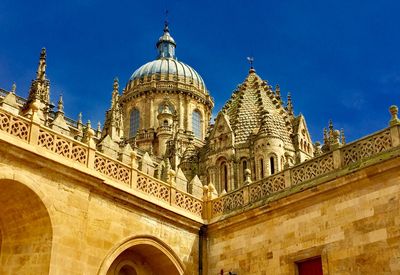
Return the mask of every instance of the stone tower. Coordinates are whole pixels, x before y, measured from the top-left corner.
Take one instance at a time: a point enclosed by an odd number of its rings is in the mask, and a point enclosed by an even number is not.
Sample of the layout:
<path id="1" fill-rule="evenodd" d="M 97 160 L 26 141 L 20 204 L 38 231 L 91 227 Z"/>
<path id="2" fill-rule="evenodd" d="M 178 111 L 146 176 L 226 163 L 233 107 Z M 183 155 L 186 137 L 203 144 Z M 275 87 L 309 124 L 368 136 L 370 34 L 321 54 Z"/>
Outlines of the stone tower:
<path id="1" fill-rule="evenodd" d="M 247 77 L 243 83 L 239 85 L 218 115 L 208 137 L 201 159 L 201 171 L 203 171 L 202 180 L 215 184 L 218 192 L 230 191 L 243 185 L 246 180 L 246 170 L 250 168 L 251 180 L 258 180 L 280 171 L 285 168 L 310 158 L 313 156 L 313 147 L 303 115 L 294 116 L 292 103 L 290 97 L 285 107 L 281 97 L 279 85 L 274 89 L 257 75 L 253 67 L 251 68 Z"/>
<path id="2" fill-rule="evenodd" d="M 178 60 L 175 54 L 176 43 L 170 34 L 168 24 L 166 23 L 162 35 L 156 44 L 158 52 L 157 59 L 142 66 L 134 72 L 129 80 L 119 101 L 123 114 L 124 136 L 131 145 L 154 154 L 155 156 L 163 158 L 168 157 L 171 162 L 172 168 L 176 169 L 184 152 L 191 142 L 197 147 L 203 146 L 212 108 L 214 104 L 201 77 L 193 68 Z"/>

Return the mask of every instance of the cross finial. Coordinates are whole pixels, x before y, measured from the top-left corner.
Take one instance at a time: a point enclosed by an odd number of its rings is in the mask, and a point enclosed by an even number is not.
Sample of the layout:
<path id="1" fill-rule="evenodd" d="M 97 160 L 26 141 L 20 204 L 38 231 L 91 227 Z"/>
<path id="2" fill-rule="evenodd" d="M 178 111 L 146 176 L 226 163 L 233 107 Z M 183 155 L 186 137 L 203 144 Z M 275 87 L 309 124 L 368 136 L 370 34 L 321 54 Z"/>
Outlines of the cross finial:
<path id="1" fill-rule="evenodd" d="M 251 67 L 251 69 L 253 69 L 254 57 L 247 57 L 247 59 Z"/>
<path id="2" fill-rule="evenodd" d="M 169 31 L 168 28 L 168 14 L 169 12 L 167 8 L 165 11 L 165 15 L 164 28 L 164 32 Z"/>

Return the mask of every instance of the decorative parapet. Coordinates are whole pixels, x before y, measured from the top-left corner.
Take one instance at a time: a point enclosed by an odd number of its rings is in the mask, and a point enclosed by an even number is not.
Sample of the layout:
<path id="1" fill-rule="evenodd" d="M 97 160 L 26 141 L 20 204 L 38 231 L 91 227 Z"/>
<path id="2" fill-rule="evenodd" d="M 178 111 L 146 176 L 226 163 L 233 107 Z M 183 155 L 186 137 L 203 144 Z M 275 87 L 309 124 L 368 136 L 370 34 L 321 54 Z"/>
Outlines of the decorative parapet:
<path id="1" fill-rule="evenodd" d="M 238 189 L 221 196 L 208 202 L 210 209 L 207 219 L 211 219 L 243 209 L 251 208 L 252 204 L 265 200 L 278 193 L 296 186 L 300 186 L 308 182 L 331 174 L 350 165 L 367 159 L 371 157 L 388 151 L 400 145 L 400 126 L 396 124 L 388 128 L 348 144 L 333 151 L 312 159 L 273 175 L 255 182 L 245 185 Z"/>
<path id="2" fill-rule="evenodd" d="M 94 162 L 94 169 L 104 175 L 130 186 L 131 182 L 131 170 L 132 168 L 125 164 L 119 161 L 110 158 L 100 152 L 96 152 Z"/>
<path id="3" fill-rule="evenodd" d="M 392 148 L 392 141 L 391 137 L 390 130 L 386 129 L 370 136 L 367 136 L 361 139 L 351 143 L 344 147 L 340 150 L 343 161 L 343 165 L 346 166 L 350 164 L 369 157 L 381 152 L 387 151 L 388 149 Z"/>
<path id="4" fill-rule="evenodd" d="M 121 189 L 128 188 L 137 194 L 154 203 L 166 204 L 194 215 L 198 218 L 212 219 L 242 209 L 249 208 L 253 203 L 265 201 L 273 195 L 296 186 L 300 186 L 312 180 L 331 175 L 339 170 L 352 165 L 400 146 L 400 123 L 392 123 L 390 127 L 315 158 L 258 181 L 250 183 L 234 191 L 214 199 L 210 197 L 204 201 L 184 192 L 180 191 L 172 185 L 152 177 L 142 172 L 137 169 L 136 157 L 129 166 L 96 150 L 92 140 L 92 134 L 89 138 L 87 144 L 56 132 L 40 124 L 32 114 L 31 119 L 12 114 L 7 111 L 0 109 L 0 132 L 5 133 L 21 141 L 36 147 L 42 148 L 74 163 L 90 169 L 99 176 L 103 176 L 121 184 Z"/>
<path id="5" fill-rule="evenodd" d="M 291 185 L 296 185 L 319 176 L 330 172 L 334 170 L 334 164 L 333 153 L 331 152 L 320 156 L 309 161 L 304 162 L 299 165 L 295 166 L 289 170 L 291 177 Z"/>
<path id="6" fill-rule="evenodd" d="M 64 137 L 59 136 L 57 133 L 49 129 L 39 128 L 39 134 L 37 140 L 37 145 L 44 148 L 73 161 L 75 161 L 85 165 L 87 164 L 88 149 L 86 144 L 75 141 L 69 140 Z"/>
<path id="7" fill-rule="evenodd" d="M 31 120 L 24 117 L 14 115 L 4 110 L 0 109 L 0 132 L 6 133 L 35 147 L 40 147 L 77 164 L 89 169 L 118 183 L 121 183 L 121 189 L 128 188 L 135 192 L 139 192 L 147 197 L 149 201 L 155 202 L 153 198 L 157 198 L 156 202 L 161 201 L 169 205 L 194 215 L 198 218 L 202 218 L 203 206 L 203 201 L 187 193 L 180 191 L 168 184 L 139 171 L 134 160 L 130 166 L 115 159 L 109 157 L 96 150 L 89 136 L 88 144 L 80 142 L 69 137 L 56 132 L 40 124 L 33 119 L 33 115 Z M 118 187 L 118 184 L 113 185 Z"/>
<path id="8" fill-rule="evenodd" d="M 10 134 L 22 140 L 27 141 L 28 141 L 29 137 L 30 127 L 30 122 L 28 119 L 24 118 L 18 118 L 11 114 L 6 112 L 0 112 L 0 130 Z"/>

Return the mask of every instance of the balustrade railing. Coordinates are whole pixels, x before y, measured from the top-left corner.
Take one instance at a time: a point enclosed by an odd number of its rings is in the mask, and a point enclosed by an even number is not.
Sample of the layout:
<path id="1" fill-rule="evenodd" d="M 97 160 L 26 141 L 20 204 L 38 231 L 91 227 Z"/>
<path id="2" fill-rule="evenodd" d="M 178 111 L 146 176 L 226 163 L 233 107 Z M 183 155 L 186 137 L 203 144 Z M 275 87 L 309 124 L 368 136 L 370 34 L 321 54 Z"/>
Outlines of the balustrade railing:
<path id="1" fill-rule="evenodd" d="M 0 108 L 0 130 L 22 141 L 45 149 L 57 155 L 93 170 L 111 179 L 121 183 L 125 186 L 155 199 L 189 212 L 199 217 L 213 218 L 242 208 L 254 203 L 267 199 L 271 196 L 293 186 L 299 185 L 334 172 L 351 164 L 356 163 L 370 157 L 387 151 L 400 145 L 400 126 L 396 125 L 360 139 L 322 155 L 268 177 L 252 183 L 214 199 L 208 201 L 204 205 L 202 200 L 175 188 L 173 184 L 166 183 L 150 176 L 136 169 L 135 160 L 129 165 L 107 156 L 96 150 L 94 145 L 83 143 L 54 131 L 33 120 L 12 114 Z"/>
<path id="2" fill-rule="evenodd" d="M 354 163 L 361 161 L 378 154 L 388 151 L 394 147 L 399 146 L 399 139 L 400 127 L 396 125 L 391 128 L 396 130 L 392 135 L 390 127 L 338 148 L 333 151 L 311 159 L 300 164 L 263 179 L 257 181 L 244 186 L 238 189 L 223 195 L 210 201 L 211 213 L 211 218 L 219 216 L 247 206 L 258 201 L 262 201 L 279 192 L 294 186 L 299 185 L 336 171 Z M 394 138 L 397 142 L 392 142 Z"/>
<path id="3" fill-rule="evenodd" d="M 68 136 L 63 135 L 32 120 L 20 116 L 16 116 L 4 110 L 0 109 L 0 131 L 7 133 L 25 142 L 42 148 L 57 155 L 88 168 L 93 169 L 99 173 L 128 187 L 135 191 L 140 192 L 170 205 L 191 213 L 200 218 L 202 217 L 203 207 L 203 201 L 189 194 L 179 190 L 169 184 L 154 178 L 136 169 L 133 164 L 128 165 L 110 157 L 98 151 L 88 142 L 88 144 L 80 142 Z"/>

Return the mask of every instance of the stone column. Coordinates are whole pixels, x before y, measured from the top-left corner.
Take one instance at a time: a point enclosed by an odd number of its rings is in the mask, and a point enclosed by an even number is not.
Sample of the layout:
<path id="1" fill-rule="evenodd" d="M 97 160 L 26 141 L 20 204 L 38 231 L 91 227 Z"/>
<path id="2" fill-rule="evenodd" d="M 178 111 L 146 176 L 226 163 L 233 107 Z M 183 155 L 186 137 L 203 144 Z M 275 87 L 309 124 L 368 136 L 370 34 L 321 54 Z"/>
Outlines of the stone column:
<path id="1" fill-rule="evenodd" d="M 188 115 L 189 117 L 189 112 L 188 108 L 189 102 L 189 98 L 186 94 L 185 98 L 185 102 L 184 106 L 185 110 L 184 119 L 184 128 L 185 130 L 189 130 L 189 126 L 188 122 L 189 118 Z"/>
<path id="2" fill-rule="evenodd" d="M 154 105 L 154 97 L 152 96 L 148 99 L 150 99 L 149 108 L 149 122 L 148 127 L 150 128 L 154 128 L 154 112 L 155 114 Z"/>
<path id="3" fill-rule="evenodd" d="M 183 102 L 184 98 L 182 94 L 179 94 L 178 98 L 179 98 L 178 102 L 179 106 L 178 105 L 179 115 L 179 129 L 183 129 L 184 127 L 184 109 Z"/>

